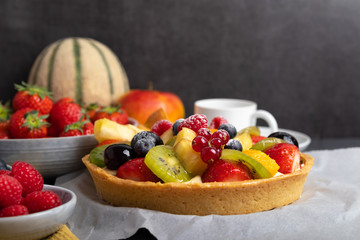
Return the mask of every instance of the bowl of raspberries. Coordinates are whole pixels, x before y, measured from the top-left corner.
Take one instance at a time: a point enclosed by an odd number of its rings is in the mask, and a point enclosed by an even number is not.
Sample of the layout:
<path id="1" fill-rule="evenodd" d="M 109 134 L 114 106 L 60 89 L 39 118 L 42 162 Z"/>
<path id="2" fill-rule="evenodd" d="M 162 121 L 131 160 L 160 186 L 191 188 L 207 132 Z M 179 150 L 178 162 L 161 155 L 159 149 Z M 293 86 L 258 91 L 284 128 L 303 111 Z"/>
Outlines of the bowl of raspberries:
<path id="1" fill-rule="evenodd" d="M 0 239 L 40 239 L 50 235 L 60 229 L 67 221 L 73 212 L 76 204 L 76 196 L 72 191 L 59 187 L 45 184 L 42 175 L 29 163 L 22 161 L 17 161 L 9 168 L 2 159 L 0 162 L 0 231 L 1 235 Z"/>
<path id="2" fill-rule="evenodd" d="M 125 111 L 118 106 L 100 106 L 95 103 L 85 106 L 78 103 L 72 98 L 66 97 L 57 100 L 53 100 L 50 92 L 43 88 L 23 82 L 20 84 L 15 84 L 16 94 L 11 100 L 6 103 L 0 102 L 0 158 L 11 164 L 20 159 L 31 164 L 42 174 L 44 178 L 53 178 L 83 168 L 81 158 L 96 146 L 97 142 L 93 135 L 94 131 L 94 122 L 99 119 L 107 118 L 122 124 L 134 124 Z"/>

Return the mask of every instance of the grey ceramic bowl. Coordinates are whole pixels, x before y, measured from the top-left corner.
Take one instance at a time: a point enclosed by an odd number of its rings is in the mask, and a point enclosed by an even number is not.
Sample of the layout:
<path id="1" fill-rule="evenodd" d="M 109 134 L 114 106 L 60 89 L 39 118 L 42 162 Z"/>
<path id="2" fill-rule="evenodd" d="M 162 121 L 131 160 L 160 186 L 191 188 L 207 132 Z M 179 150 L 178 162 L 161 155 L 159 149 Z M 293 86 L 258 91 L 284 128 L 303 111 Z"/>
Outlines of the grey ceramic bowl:
<path id="1" fill-rule="evenodd" d="M 67 221 L 73 212 L 76 205 L 77 198 L 75 194 L 71 191 L 67 189 L 60 187 L 48 185 L 44 185 L 44 190 L 50 190 L 56 193 L 60 197 L 62 201 L 62 205 L 55 208 L 40 212 L 21 216 L 0 218 L 0 240 L 15 240 L 26 239 L 28 240 L 41 239 L 55 232 L 61 228 Z"/>
<path id="2" fill-rule="evenodd" d="M 81 162 L 81 158 L 90 152 L 97 144 L 97 142 L 94 135 L 84 135 L 86 136 L 64 137 L 33 139 L 0 139 L 0 159 L 3 159 L 7 164 L 11 165 L 16 161 L 26 161 L 32 165 L 41 173 L 44 178 L 50 178 L 59 176 L 77 170 L 84 167 L 83 163 Z"/>

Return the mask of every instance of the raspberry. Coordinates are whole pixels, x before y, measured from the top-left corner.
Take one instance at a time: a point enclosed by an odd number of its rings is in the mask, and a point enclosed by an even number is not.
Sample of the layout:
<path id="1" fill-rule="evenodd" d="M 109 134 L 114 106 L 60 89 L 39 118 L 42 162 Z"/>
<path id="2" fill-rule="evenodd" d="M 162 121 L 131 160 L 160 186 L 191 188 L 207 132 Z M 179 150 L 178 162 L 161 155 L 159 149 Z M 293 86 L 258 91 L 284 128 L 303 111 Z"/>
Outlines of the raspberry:
<path id="1" fill-rule="evenodd" d="M 153 132 L 159 136 L 160 136 L 166 131 L 171 128 L 172 128 L 173 124 L 168 120 L 160 120 L 156 122 L 155 123 L 152 127 L 151 130 L 151 132 Z"/>
<path id="2" fill-rule="evenodd" d="M 19 205 L 12 205 L 4 208 L 0 210 L 0 217 L 7 217 L 16 216 L 25 215 L 29 214 L 29 212 L 26 206 L 18 204 Z"/>
<path id="3" fill-rule="evenodd" d="M 11 175 L 17 179 L 21 184 L 23 188 L 23 193 L 22 193 L 24 197 L 28 194 L 35 191 L 41 191 L 43 187 L 43 183 L 44 181 L 42 176 L 41 175 L 33 166 L 26 162 L 20 161 L 16 161 L 12 166 L 12 171 Z"/>
<path id="4" fill-rule="evenodd" d="M 218 129 L 221 124 L 228 123 L 228 122 L 225 118 L 221 116 L 216 116 L 218 117 L 213 118 L 209 126 L 210 129 Z"/>
<path id="5" fill-rule="evenodd" d="M 19 181 L 15 178 L 11 176 L 7 175 L 0 175 L 0 208 L 3 208 L 11 205 L 18 204 L 21 202 L 22 198 L 22 194 L 23 188 Z"/>
<path id="6" fill-rule="evenodd" d="M 194 114 L 196 115 L 192 115 L 181 122 L 178 128 L 178 133 L 184 127 L 188 128 L 196 132 L 201 128 L 206 128 L 207 126 L 207 121 L 208 123 L 206 116 L 201 114 Z"/>
<path id="7" fill-rule="evenodd" d="M 42 211 L 54 208 L 55 207 L 62 205 L 60 197 L 53 192 L 51 191 L 36 191 L 29 194 L 25 197 L 24 204 L 28 209 L 30 213 L 33 213 Z"/>

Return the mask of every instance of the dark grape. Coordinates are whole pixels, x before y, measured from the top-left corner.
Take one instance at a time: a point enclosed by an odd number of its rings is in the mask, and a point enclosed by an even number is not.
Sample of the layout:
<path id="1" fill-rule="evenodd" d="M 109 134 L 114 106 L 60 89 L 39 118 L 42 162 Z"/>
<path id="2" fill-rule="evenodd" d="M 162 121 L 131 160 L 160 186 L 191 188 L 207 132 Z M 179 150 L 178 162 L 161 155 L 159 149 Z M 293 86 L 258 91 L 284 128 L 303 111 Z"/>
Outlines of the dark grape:
<path id="1" fill-rule="evenodd" d="M 296 146 L 296 147 L 300 147 L 299 146 L 297 139 L 292 135 L 286 132 L 277 131 L 279 132 L 274 132 L 269 135 L 268 137 L 273 137 L 282 139 L 287 142 Z"/>
<path id="2" fill-rule="evenodd" d="M 126 144 L 112 144 L 107 147 L 104 152 L 104 161 L 107 168 L 111 170 L 116 170 L 123 164 L 129 160 L 137 157 L 137 155 L 132 147 Z"/>

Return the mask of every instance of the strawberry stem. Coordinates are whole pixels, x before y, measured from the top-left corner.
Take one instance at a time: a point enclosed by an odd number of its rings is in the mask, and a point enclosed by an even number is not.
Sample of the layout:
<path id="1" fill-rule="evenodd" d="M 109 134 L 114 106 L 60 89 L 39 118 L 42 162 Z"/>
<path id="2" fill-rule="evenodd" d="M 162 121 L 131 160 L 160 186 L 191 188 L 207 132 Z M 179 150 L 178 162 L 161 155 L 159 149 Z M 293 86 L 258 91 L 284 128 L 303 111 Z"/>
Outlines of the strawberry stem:
<path id="1" fill-rule="evenodd" d="M 15 89 L 18 91 L 24 91 L 32 95 L 38 94 L 39 97 L 43 100 L 46 96 L 52 99 L 51 92 L 47 91 L 47 89 L 46 88 L 35 85 L 31 85 L 27 83 L 22 81 L 21 84 L 22 85 L 16 84 L 15 85 Z"/>
<path id="2" fill-rule="evenodd" d="M 9 120 L 12 113 L 12 109 L 10 107 L 10 103 L 8 100 L 8 102 L 4 104 L 1 101 L 0 104 L 0 122 L 3 122 Z"/>
<path id="3" fill-rule="evenodd" d="M 83 129 L 84 125 L 90 122 L 89 120 L 84 120 L 83 121 L 84 117 L 83 115 L 78 122 L 75 122 L 71 124 L 67 125 L 66 124 L 64 131 L 67 132 L 71 130 L 78 130 L 82 133 L 83 133 Z"/>
<path id="4" fill-rule="evenodd" d="M 47 115 L 43 115 L 39 116 L 39 112 L 35 110 L 25 113 L 24 117 L 25 121 L 22 125 L 21 127 L 26 127 L 30 129 L 31 130 L 36 129 L 40 129 L 45 126 L 49 126 L 49 123 L 43 120 L 45 119 L 49 116 Z"/>

